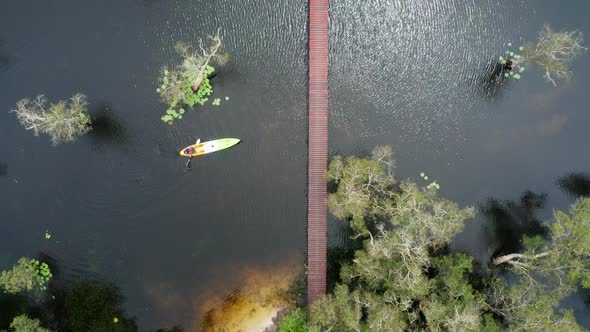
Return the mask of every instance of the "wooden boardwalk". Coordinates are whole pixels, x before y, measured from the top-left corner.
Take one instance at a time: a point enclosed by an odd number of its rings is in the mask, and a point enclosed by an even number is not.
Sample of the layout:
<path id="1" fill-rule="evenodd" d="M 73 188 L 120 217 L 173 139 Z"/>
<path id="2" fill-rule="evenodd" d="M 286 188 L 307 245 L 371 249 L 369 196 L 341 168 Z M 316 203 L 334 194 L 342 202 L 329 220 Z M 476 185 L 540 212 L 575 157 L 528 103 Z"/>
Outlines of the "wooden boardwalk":
<path id="1" fill-rule="evenodd" d="M 308 175 L 308 186 L 307 269 L 307 298 L 309 306 L 326 293 L 326 265 L 327 243 L 327 224 L 326 220 L 327 210 L 326 202 L 327 188 L 324 176 L 327 168 L 328 140 L 328 57 L 329 0 L 309 0 L 309 102 Z"/>

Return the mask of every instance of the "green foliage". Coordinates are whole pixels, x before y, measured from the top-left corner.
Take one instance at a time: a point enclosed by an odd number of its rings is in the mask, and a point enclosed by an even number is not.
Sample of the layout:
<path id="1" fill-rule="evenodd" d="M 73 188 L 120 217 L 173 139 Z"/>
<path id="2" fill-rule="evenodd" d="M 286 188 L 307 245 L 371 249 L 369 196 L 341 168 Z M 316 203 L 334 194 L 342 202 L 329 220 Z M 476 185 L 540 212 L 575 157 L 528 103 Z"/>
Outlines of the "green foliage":
<path id="1" fill-rule="evenodd" d="M 473 209 L 461 209 L 457 204 L 437 197 L 438 184 L 433 182 L 423 189 L 408 181 L 399 182 L 392 176 L 395 164 L 391 147 L 377 147 L 367 159 L 352 157 L 344 159 L 338 156 L 330 163 L 327 178 L 337 186 L 336 191 L 328 196 L 328 207 L 336 217 L 349 220 L 356 236 L 365 238 L 364 248 L 356 252 L 352 264 L 344 265 L 341 270 L 341 278 L 345 284 L 336 286 L 335 294 L 317 302 L 312 308 L 311 330 L 364 331 L 396 331 L 422 329 L 426 327 L 436 330 L 476 329 L 482 326 L 481 312 L 477 308 L 483 297 L 475 293 L 463 274 L 471 272 L 471 258 L 461 254 L 437 255 L 463 227 L 465 220 L 473 216 Z M 421 177 L 428 181 L 428 176 L 422 172 Z"/>
<path id="2" fill-rule="evenodd" d="M 187 45 L 180 43 L 176 44 L 176 49 L 182 59 L 181 64 L 171 68 L 163 67 L 159 87 L 155 90 L 160 94 L 161 100 L 169 106 L 166 114 L 161 117 L 162 121 L 172 124 L 175 119 L 181 119 L 184 112 L 183 107 L 192 107 L 197 104 L 204 105 L 213 91 L 208 77 L 216 70 L 209 64 L 215 62 L 219 64 L 224 64 L 229 58 L 227 54 L 222 52 L 222 38 L 218 29 L 216 34 L 209 37 L 211 43 L 209 47 L 205 48 L 200 40 L 198 49 L 193 49 Z"/>
<path id="3" fill-rule="evenodd" d="M 203 79 L 196 92 L 192 90 L 193 83 L 197 78 L 200 72 L 187 72 L 189 71 L 180 72 L 183 67 L 176 68 L 169 71 L 166 69 L 163 70 L 164 75 L 161 79 L 165 83 L 159 88 L 159 92 L 162 99 L 169 107 L 161 119 L 164 122 L 173 123 L 174 119 L 181 119 L 185 111 L 184 107 L 192 107 L 198 104 L 203 105 L 208 101 L 208 97 L 212 94 L 213 90 L 208 76 L 213 73 L 215 69 L 211 66 L 207 66 L 203 73 Z M 167 79 L 169 75 L 177 76 L 171 81 Z"/>
<path id="4" fill-rule="evenodd" d="M 42 327 L 39 320 L 30 318 L 24 314 L 14 318 L 10 326 L 11 331 L 18 332 L 50 332 L 50 330 Z"/>
<path id="5" fill-rule="evenodd" d="M 521 74 L 516 74 L 516 72 L 521 73 L 525 71 L 525 67 L 523 65 L 523 61 L 522 54 L 518 54 L 518 53 L 509 49 L 505 51 L 506 57 L 502 56 L 499 56 L 499 60 L 502 65 L 506 65 L 511 64 L 511 69 L 507 72 L 504 73 L 504 77 L 511 77 L 517 80 L 521 78 Z M 523 51 L 524 47 L 520 46 L 518 49 L 519 51 Z M 508 43 L 508 46 L 511 47 L 513 43 Z"/>
<path id="6" fill-rule="evenodd" d="M 42 263 L 37 260 L 23 257 L 17 263 L 10 271 L 3 271 L 0 275 L 0 286 L 8 293 L 15 294 L 24 290 L 30 291 L 36 288 L 38 288 L 45 291 L 47 282 L 51 279 L 52 275 L 49 267 L 46 263 Z"/>
<path id="7" fill-rule="evenodd" d="M 580 31 L 564 32 L 558 32 L 554 30 L 549 26 L 545 26 L 539 35 L 539 39 L 536 44 L 530 43 L 522 47 L 522 60 L 525 62 L 533 63 L 539 66 L 545 72 L 544 76 L 550 82 L 556 86 L 556 80 L 569 80 L 571 77 L 570 65 L 574 58 L 587 49 L 582 46 L 583 40 L 583 35 Z"/>
<path id="8" fill-rule="evenodd" d="M 310 323 L 310 331 L 324 331 L 329 330 L 346 332 L 347 331 L 358 331 L 361 325 L 360 320 L 362 316 L 362 305 L 356 299 L 360 299 L 360 292 L 356 291 L 350 294 L 348 287 L 344 285 L 337 285 L 334 291 L 334 294 L 319 300 L 311 307 L 311 315 L 312 319 Z"/>
<path id="9" fill-rule="evenodd" d="M 495 258 L 496 265 L 507 263 L 516 274 L 522 276 L 509 283 L 495 274 L 488 277 L 474 273 L 472 257 L 459 253 L 448 253 L 446 249 L 456 234 L 462 230 L 465 220 L 473 216 L 473 209 L 461 209 L 454 203 L 438 197 L 436 187 L 431 184 L 425 190 L 408 181 L 398 183 L 393 177 L 392 149 L 380 147 L 368 159 L 335 157 L 330 164 L 327 179 L 337 186 L 329 199 L 329 210 L 339 218 L 349 220 L 355 231 L 355 236 L 364 238 L 363 249 L 356 251 L 351 263 L 343 265 L 340 272 L 342 283 L 336 286 L 334 293 L 314 303 L 311 309 L 310 331 L 405 331 L 409 330 L 454 331 L 574 331 L 580 330 L 572 312 L 561 308 L 562 300 L 580 285 L 590 287 L 590 198 L 577 202 L 568 213 L 555 212 L 549 238 L 530 237 L 522 239 L 526 251 Z M 419 174 L 424 180 L 427 175 L 423 172 Z"/>
<path id="10" fill-rule="evenodd" d="M 391 208 L 391 199 L 394 195 L 397 182 L 393 176 L 395 165 L 392 148 L 388 146 L 374 148 L 371 159 L 351 157 L 345 159 L 337 155 L 330 164 L 326 175 L 328 182 L 333 182 L 337 187 L 337 192 L 328 195 L 328 205 L 332 214 L 340 219 L 351 218 L 351 226 L 354 232 L 360 234 L 368 232 L 365 219 L 370 219 L 374 214 L 380 212 L 375 210 L 375 200 L 379 201 L 381 207 L 385 210 Z"/>
<path id="11" fill-rule="evenodd" d="M 212 105 L 217 106 L 219 106 L 221 102 L 221 99 L 220 98 L 216 98 L 212 101 Z"/>
<path id="12" fill-rule="evenodd" d="M 87 106 L 86 97 L 82 94 L 78 93 L 68 100 L 64 101 L 60 101 L 55 104 L 49 104 L 43 95 L 37 96 L 34 100 L 24 99 L 17 102 L 17 109 L 13 111 L 23 126 L 28 130 L 32 130 L 35 136 L 43 133 L 50 136 L 54 145 L 64 143 L 73 142 L 78 136 L 83 135 L 91 130 L 91 119 L 87 112 Z"/>
<path id="13" fill-rule="evenodd" d="M 538 237 L 524 238 L 523 243 L 526 249 L 523 253 L 518 253 L 497 257 L 495 261 L 497 265 L 505 263 L 509 264 L 514 272 L 524 277 L 536 286 L 552 289 L 559 289 L 567 293 L 571 291 L 581 284 L 584 288 L 590 288 L 590 198 L 578 200 L 570 209 L 570 214 L 555 210 L 548 241 Z"/>
<path id="14" fill-rule="evenodd" d="M 123 312 L 120 308 L 124 301 L 124 298 L 118 288 L 112 285 L 106 285 L 89 282 L 83 282 L 75 285 L 68 291 L 66 298 L 66 312 L 68 319 L 68 328 L 73 332 L 99 332 L 103 331 L 120 332 L 131 332 L 138 330 L 133 320 L 125 317 Z"/>
<path id="15" fill-rule="evenodd" d="M 307 323 L 307 317 L 305 309 L 301 308 L 296 308 L 283 317 L 279 322 L 278 327 L 279 325 L 279 332 L 308 332 Z"/>

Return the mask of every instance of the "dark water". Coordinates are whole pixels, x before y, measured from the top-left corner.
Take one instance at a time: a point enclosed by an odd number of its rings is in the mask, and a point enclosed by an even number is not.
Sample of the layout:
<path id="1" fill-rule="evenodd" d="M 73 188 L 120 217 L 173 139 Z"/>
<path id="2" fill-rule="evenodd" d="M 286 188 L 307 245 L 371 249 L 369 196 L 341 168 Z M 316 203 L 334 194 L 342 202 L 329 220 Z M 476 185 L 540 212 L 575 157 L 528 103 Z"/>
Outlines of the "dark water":
<path id="1" fill-rule="evenodd" d="M 267 1 L 110 0 L 101 2 L 69 1 L 5 1 L 0 7 L 0 110 L 0 181 L 0 267 L 5 268 L 22 255 L 35 256 L 41 251 L 57 259 L 66 282 L 94 276 L 117 282 L 127 298 L 126 310 L 137 318 L 141 331 L 177 324 L 191 326 L 207 293 L 226 293 L 239 284 L 239 267 L 275 263 L 303 252 L 305 245 L 306 201 L 306 91 L 307 2 Z M 468 251 L 484 262 L 501 248 L 509 248 L 518 232 L 535 232 L 535 223 L 548 218 L 552 208 L 565 209 L 587 185 L 590 157 L 586 152 L 590 74 L 589 54 L 575 61 L 573 83 L 555 88 L 544 82 L 539 71 L 528 70 L 520 82 L 511 82 L 490 92 L 486 84 L 494 58 L 505 50 L 504 43 L 534 40 L 543 24 L 589 32 L 590 2 L 446 0 L 442 1 L 376 0 L 362 1 L 344 0 L 331 3 L 330 141 L 332 153 L 363 154 L 379 143 L 395 145 L 400 177 L 421 181 L 418 174 L 423 171 L 442 185 L 441 194 L 467 205 L 481 206 L 482 213 L 457 240 L 457 248 Z M 155 92 L 159 67 L 177 62 L 173 47 L 176 41 L 195 41 L 213 31 L 221 26 L 231 61 L 214 80 L 215 97 L 222 97 L 221 107 L 205 106 L 170 128 L 158 120 L 164 108 Z M 47 137 L 34 137 L 20 126 L 10 111 L 18 99 L 44 93 L 53 100 L 66 98 L 79 91 L 88 94 L 96 130 L 74 144 L 52 148 Z M 186 171 L 175 151 L 197 138 L 239 137 L 244 141 L 237 148 L 193 161 L 192 170 Z M 331 220 L 333 244 L 345 243 L 346 237 Z M 572 300 L 580 320 L 588 324 L 581 297 Z M 49 242 L 42 237 L 47 229 L 53 236 Z"/>
<path id="2" fill-rule="evenodd" d="M 240 281 L 234 272 L 245 266 L 277 262 L 305 250 L 306 202 L 306 78 L 306 4 L 287 1 L 217 1 L 11 1 L 0 4 L 0 111 L 0 266 L 5 269 L 21 255 L 36 256 L 41 250 L 56 258 L 62 269 L 62 278 L 71 281 L 95 276 L 116 282 L 127 298 L 127 312 L 137 317 L 141 331 L 180 324 L 190 327 L 203 296 L 218 290 L 226 294 Z M 222 97 L 221 107 L 207 106 L 189 114 L 173 128 L 161 122 L 160 117 L 165 108 L 155 92 L 160 67 L 178 62 L 173 46 L 178 41 L 195 42 L 220 27 L 231 59 L 214 80 L 214 97 Z M 47 137 L 34 137 L 19 125 L 11 111 L 18 99 L 44 93 L 52 100 L 67 98 L 79 91 L 88 95 L 91 113 L 95 118 L 95 131 L 71 145 L 52 147 Z M 176 152 L 199 137 L 203 140 L 237 136 L 243 142 L 232 150 L 193 160 L 191 171 L 187 171 Z M 54 236 L 48 241 L 43 237 L 47 229 Z"/>

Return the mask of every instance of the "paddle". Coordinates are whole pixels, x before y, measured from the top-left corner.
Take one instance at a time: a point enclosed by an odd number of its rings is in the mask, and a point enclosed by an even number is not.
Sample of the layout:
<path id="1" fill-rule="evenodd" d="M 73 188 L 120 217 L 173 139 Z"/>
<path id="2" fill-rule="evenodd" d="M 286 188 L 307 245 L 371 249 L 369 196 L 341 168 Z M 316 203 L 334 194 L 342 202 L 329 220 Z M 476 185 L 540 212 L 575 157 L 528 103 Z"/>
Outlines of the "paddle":
<path id="1" fill-rule="evenodd" d="M 190 168 L 190 164 L 192 160 L 192 152 L 189 156 L 189 158 L 185 166 L 186 168 Z M 198 145 L 200 142 L 200 138 L 196 141 L 195 145 Z"/>

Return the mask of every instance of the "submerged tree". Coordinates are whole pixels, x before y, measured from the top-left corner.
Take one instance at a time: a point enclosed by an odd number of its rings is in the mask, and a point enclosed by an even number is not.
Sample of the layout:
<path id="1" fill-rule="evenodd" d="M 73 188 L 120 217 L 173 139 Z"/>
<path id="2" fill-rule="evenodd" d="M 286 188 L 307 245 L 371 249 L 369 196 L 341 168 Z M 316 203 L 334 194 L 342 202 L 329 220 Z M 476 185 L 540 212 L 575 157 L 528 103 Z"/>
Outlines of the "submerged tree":
<path id="1" fill-rule="evenodd" d="M 339 218 L 349 220 L 357 235 L 365 240 L 363 248 L 355 253 L 354 260 L 341 268 L 341 283 L 337 285 L 333 293 L 312 305 L 310 331 L 396 331 L 419 330 L 443 331 L 558 330 L 580 330 L 571 311 L 559 310 L 560 303 L 578 284 L 589 287 L 590 249 L 590 200 L 580 202 L 573 207 L 570 216 L 557 212 L 553 226 L 550 243 L 539 237 L 525 240 L 526 251 L 496 258 L 495 263 L 510 265 L 517 274 L 516 282 L 508 282 L 495 273 L 474 271 L 473 258 L 462 253 L 449 252 L 448 248 L 455 235 L 461 231 L 466 220 L 474 215 L 472 209 L 462 209 L 456 204 L 437 196 L 438 186 L 430 185 L 424 189 L 407 181 L 397 182 L 393 177 L 393 161 L 390 148 L 377 148 L 370 159 L 336 157 L 330 164 L 327 178 L 338 186 L 336 191 L 330 195 L 328 205 L 331 212 Z"/>
<path id="2" fill-rule="evenodd" d="M 213 36 L 209 36 L 210 45 L 205 47 L 200 39 L 198 48 L 192 48 L 185 44 L 179 42 L 176 46 L 176 50 L 182 58 L 182 63 L 175 67 L 170 68 L 166 67 L 162 67 L 162 75 L 160 79 L 160 85 L 157 90 L 161 97 L 162 101 L 169 106 L 166 115 L 162 116 L 162 121 L 170 123 L 175 119 L 180 119 L 185 112 L 184 107 L 188 106 L 191 107 L 197 104 L 203 105 L 212 93 L 212 88 L 208 78 L 215 70 L 212 64 L 224 64 L 228 59 L 227 54 L 222 52 L 223 46 L 223 40 L 219 30 Z"/>
<path id="3" fill-rule="evenodd" d="M 510 69 L 518 69 L 518 73 L 510 72 L 510 75 L 518 79 L 524 70 L 523 64 L 533 64 L 537 65 L 545 72 L 544 77 L 555 86 L 557 85 L 556 80 L 569 80 L 572 73 L 570 69 L 571 63 L 576 56 L 588 49 L 583 46 L 583 34 L 578 31 L 572 31 L 558 32 L 546 25 L 540 33 L 537 43 L 528 43 L 518 49 L 522 54 L 508 50 L 506 52 L 508 56 L 507 58 L 500 57 L 500 61 Z M 504 75 L 508 76 L 508 72 Z"/>
<path id="4" fill-rule="evenodd" d="M 43 133 L 50 136 L 54 145 L 64 143 L 73 142 L 78 136 L 86 134 L 91 128 L 91 119 L 87 112 L 87 103 L 85 95 L 78 93 L 68 100 L 63 100 L 56 103 L 49 104 L 43 95 L 38 95 L 34 100 L 24 99 L 20 100 L 17 104 L 17 109 L 12 111 L 16 113 L 18 119 L 27 130 L 32 130 L 35 136 Z"/>
<path id="5" fill-rule="evenodd" d="M 42 263 L 37 260 L 24 257 L 19 259 L 19 260 L 10 271 L 3 271 L 0 275 L 0 288 L 4 289 L 5 292 L 15 294 L 24 291 L 30 291 L 37 288 L 44 290 L 47 282 L 51 279 L 52 275 L 49 267 L 46 263 Z"/>
<path id="6" fill-rule="evenodd" d="M 42 327 L 40 321 L 36 319 L 29 318 L 26 314 L 15 317 L 10 325 L 10 331 L 19 332 L 51 332 L 49 329 Z"/>

